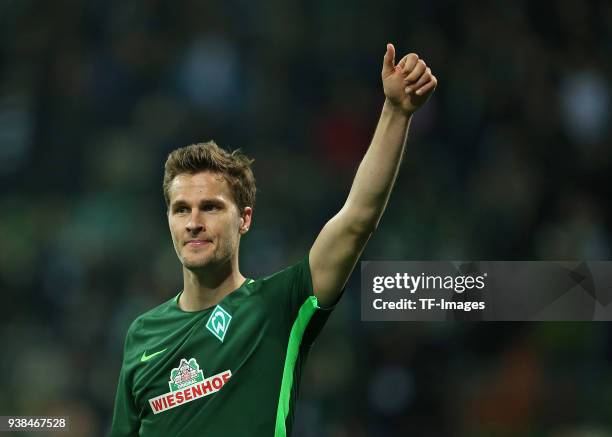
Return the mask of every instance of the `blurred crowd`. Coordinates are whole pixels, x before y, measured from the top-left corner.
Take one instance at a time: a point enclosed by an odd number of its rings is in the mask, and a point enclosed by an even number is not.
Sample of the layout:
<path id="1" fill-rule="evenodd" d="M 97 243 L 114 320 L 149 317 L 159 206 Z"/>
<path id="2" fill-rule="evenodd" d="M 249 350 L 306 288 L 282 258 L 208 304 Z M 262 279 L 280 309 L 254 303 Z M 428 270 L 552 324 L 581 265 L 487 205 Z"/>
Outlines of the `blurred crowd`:
<path id="1" fill-rule="evenodd" d="M 379 76 L 386 43 L 394 42 L 399 57 L 413 50 L 426 60 L 440 82 L 432 99 L 415 115 L 402 169 L 387 210 L 362 260 L 610 260 L 612 253 L 611 115 L 612 95 L 612 3 L 607 1 L 504 2 L 482 1 L 264 1 L 61 0 L 56 2 L 0 0 L 0 287 L 3 299 L 0 327 L 0 415 L 70 415 L 74 436 L 102 436 L 108 433 L 126 328 L 137 315 L 177 294 L 182 285 L 181 269 L 170 240 L 161 188 L 164 158 L 175 147 L 212 139 L 228 149 L 240 148 L 252 158 L 259 191 L 252 230 L 242 241 L 241 264 L 244 276 L 259 277 L 291 264 L 306 253 L 323 224 L 341 207 L 360 159 L 368 145 L 384 100 Z M 607 323 L 361 323 L 358 268 L 308 360 L 298 406 L 294 437 L 545 435 L 563 437 L 612 436 L 612 331 Z"/>

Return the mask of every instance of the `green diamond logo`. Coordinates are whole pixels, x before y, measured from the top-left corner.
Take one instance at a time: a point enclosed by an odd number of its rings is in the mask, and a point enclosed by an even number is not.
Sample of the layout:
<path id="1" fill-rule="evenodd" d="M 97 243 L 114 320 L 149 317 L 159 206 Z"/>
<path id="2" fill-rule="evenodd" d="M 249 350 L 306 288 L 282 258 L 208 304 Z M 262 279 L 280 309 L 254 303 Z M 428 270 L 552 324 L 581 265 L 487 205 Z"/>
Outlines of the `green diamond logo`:
<path id="1" fill-rule="evenodd" d="M 214 309 L 205 327 L 222 342 L 223 342 L 226 334 L 228 330 L 232 317 L 230 314 L 219 305 L 217 305 Z"/>

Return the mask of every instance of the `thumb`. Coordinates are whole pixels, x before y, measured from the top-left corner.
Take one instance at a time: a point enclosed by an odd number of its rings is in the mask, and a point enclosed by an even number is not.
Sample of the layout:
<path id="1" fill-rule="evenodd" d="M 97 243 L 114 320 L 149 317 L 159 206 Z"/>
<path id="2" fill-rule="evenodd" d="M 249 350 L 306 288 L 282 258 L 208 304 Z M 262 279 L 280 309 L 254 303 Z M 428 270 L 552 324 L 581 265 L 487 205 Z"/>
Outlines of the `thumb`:
<path id="1" fill-rule="evenodd" d="M 392 43 L 387 43 L 386 51 L 383 62 L 383 74 L 389 74 L 393 71 L 395 63 L 395 49 Z"/>

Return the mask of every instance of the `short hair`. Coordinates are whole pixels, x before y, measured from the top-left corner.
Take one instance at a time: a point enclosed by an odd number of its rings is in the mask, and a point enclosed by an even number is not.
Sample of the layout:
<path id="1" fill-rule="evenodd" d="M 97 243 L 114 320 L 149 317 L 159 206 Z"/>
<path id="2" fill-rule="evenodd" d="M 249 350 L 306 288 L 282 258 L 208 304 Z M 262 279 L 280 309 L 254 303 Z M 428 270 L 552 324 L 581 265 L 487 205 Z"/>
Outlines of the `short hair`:
<path id="1" fill-rule="evenodd" d="M 238 149 L 230 152 L 218 146 L 213 140 L 205 142 L 193 144 L 176 149 L 169 154 L 164 167 L 163 191 L 167 209 L 170 205 L 170 198 L 169 187 L 176 176 L 186 173 L 193 174 L 203 171 L 210 171 L 220 173 L 228 183 L 240 212 L 247 206 L 254 208 L 256 193 L 255 179 L 251 167 L 254 160 L 246 156 Z"/>

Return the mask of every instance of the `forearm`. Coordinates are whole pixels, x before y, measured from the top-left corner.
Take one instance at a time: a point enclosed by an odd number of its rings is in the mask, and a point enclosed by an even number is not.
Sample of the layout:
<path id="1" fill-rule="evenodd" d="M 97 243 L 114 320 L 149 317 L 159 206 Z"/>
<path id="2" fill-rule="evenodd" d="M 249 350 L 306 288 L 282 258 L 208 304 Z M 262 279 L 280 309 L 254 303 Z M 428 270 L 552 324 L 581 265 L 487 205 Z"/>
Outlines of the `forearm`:
<path id="1" fill-rule="evenodd" d="M 371 143 L 358 169 L 343 211 L 350 216 L 350 221 L 359 229 L 372 231 L 376 228 L 384 210 L 398 173 L 412 116 L 385 99 L 384 106 Z"/>

